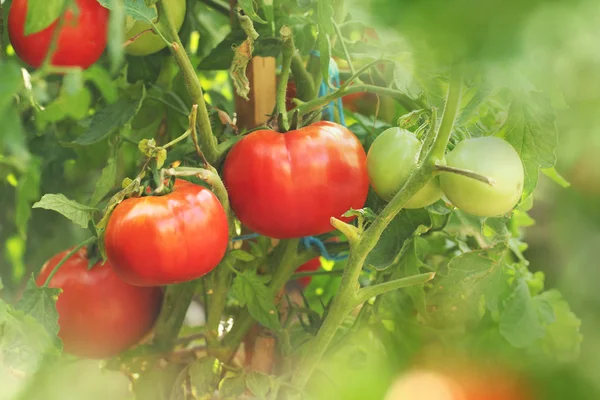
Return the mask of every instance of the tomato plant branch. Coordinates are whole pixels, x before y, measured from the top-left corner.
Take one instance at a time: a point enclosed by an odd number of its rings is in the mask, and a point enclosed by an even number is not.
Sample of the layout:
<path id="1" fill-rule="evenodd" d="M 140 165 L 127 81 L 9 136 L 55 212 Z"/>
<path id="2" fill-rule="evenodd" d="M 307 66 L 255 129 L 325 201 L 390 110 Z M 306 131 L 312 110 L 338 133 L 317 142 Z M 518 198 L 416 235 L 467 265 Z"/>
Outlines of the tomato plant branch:
<path id="1" fill-rule="evenodd" d="M 426 283 L 435 277 L 435 273 L 432 272 L 416 275 L 415 275 L 382 283 L 366 287 L 359 290 L 355 301 L 355 305 L 359 305 L 367 301 L 372 298 L 388 292 L 413 285 Z"/>
<path id="2" fill-rule="evenodd" d="M 219 327 L 226 304 L 227 296 L 229 290 L 233 272 L 232 269 L 234 259 L 229 252 L 215 269 L 210 276 L 210 282 L 207 292 L 207 307 L 206 334 L 207 343 L 210 350 L 215 349 L 219 347 Z"/>
<path id="3" fill-rule="evenodd" d="M 92 243 L 98 239 L 97 237 L 93 236 L 82 242 L 76 246 L 65 255 L 56 265 L 48 276 L 43 285 L 43 287 L 48 287 L 52 279 L 62 265 L 66 262 L 76 253 L 82 248 Z"/>
<path id="4" fill-rule="evenodd" d="M 159 16 L 157 27 L 166 38 L 172 43 L 169 47 L 183 74 L 187 88 L 193 103 L 198 105 L 198 117 L 200 129 L 200 134 L 199 138 L 203 152 L 208 162 L 214 165 L 219 162 L 222 156 L 218 150 L 218 144 L 216 138 L 213 133 L 208 112 L 201 85 L 195 70 L 178 35 L 176 26 L 173 24 L 171 15 L 175 13 L 172 7 L 177 7 L 175 3 L 159 1 L 156 5 Z"/>
<path id="5" fill-rule="evenodd" d="M 60 12 L 60 16 L 52 34 L 51 40 L 49 45 L 48 50 L 43 60 L 41 65 L 40 70 L 44 70 L 51 66 L 51 61 L 54 54 L 58 46 L 59 37 L 65 22 L 65 14 L 69 8 L 72 4 L 72 0 L 68 0 L 63 3 L 63 6 Z"/>
<path id="6" fill-rule="evenodd" d="M 187 282 L 168 286 L 165 293 L 160 314 L 155 326 L 155 334 L 153 344 L 157 351 L 162 352 L 166 352 L 170 350 L 175 346 L 179 332 L 182 326 L 189 306 L 192 300 L 196 290 L 197 280 Z"/>
<path id="7" fill-rule="evenodd" d="M 342 33 L 338 24 L 336 23 L 335 18 L 331 17 L 331 23 L 332 23 L 343 50 L 344 52 L 347 63 L 350 70 L 353 75 L 357 72 L 356 71 L 353 65 L 351 56 L 350 55 L 344 40 Z"/>
<path id="8" fill-rule="evenodd" d="M 402 106 L 408 110 L 423 108 L 419 102 L 411 98 L 401 91 L 379 86 L 364 84 L 350 86 L 348 87 L 344 87 L 334 91 L 326 95 L 304 103 L 300 105 L 287 113 L 292 116 L 296 110 L 302 115 L 322 107 L 336 99 L 350 94 L 363 92 L 387 95 L 397 100 Z"/>
<path id="9" fill-rule="evenodd" d="M 436 164 L 435 167 L 437 171 L 451 173 L 464 176 L 481 182 L 491 186 L 495 186 L 496 182 L 493 178 L 488 177 L 484 176 L 472 171 L 464 169 L 449 166 L 440 164 Z"/>
<path id="10" fill-rule="evenodd" d="M 312 76 L 305 67 L 302 58 L 298 52 L 293 53 L 291 65 L 291 71 L 296 85 L 297 97 L 298 98 L 303 101 L 307 101 L 313 98 L 316 92 L 315 89 L 315 83 Z"/>
<path id="11" fill-rule="evenodd" d="M 460 74 L 454 73 L 451 80 L 440 127 L 438 131 L 432 129 L 428 132 L 425 142 L 432 142 L 431 148 L 413 171 L 404 185 L 367 229 L 361 233 L 357 240 L 351 243 L 350 252 L 338 292 L 333 299 L 328 313 L 316 336 L 306 349 L 303 357 L 292 379 L 292 385 L 301 389 L 305 386 L 333 338 L 338 328 L 353 308 L 362 300 L 366 300 L 370 294 L 375 294 L 381 289 L 371 289 L 360 293 L 358 279 L 367 256 L 374 248 L 385 229 L 404 206 L 433 176 L 435 172 L 435 164 L 443 158 L 455 117 L 459 109 L 462 80 Z M 415 278 L 414 285 L 420 282 L 419 278 Z M 384 285 L 384 290 L 390 287 Z"/>
<path id="12" fill-rule="evenodd" d="M 276 114 L 281 116 L 281 128 L 285 131 L 289 130 L 288 115 L 286 111 L 286 94 L 292 60 L 295 50 L 292 34 L 292 30 L 287 26 L 283 26 L 280 30 L 280 34 L 283 42 L 282 51 L 282 70 L 277 90 L 276 105 Z"/>

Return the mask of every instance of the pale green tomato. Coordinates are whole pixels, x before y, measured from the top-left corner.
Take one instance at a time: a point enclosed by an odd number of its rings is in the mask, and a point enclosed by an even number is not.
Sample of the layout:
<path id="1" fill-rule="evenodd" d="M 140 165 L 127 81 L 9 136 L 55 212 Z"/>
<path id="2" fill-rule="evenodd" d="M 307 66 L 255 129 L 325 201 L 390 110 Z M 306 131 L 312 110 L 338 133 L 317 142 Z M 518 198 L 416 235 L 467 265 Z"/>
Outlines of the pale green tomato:
<path id="1" fill-rule="evenodd" d="M 405 183 L 416 165 L 421 147 L 421 142 L 409 131 L 395 127 L 386 130 L 377 137 L 371 146 L 367 155 L 367 167 L 370 183 L 378 195 L 384 199 L 389 201 Z M 440 199 L 442 195 L 437 176 L 431 180 L 405 204 L 405 208 L 421 208 L 429 205 Z"/>
<path id="2" fill-rule="evenodd" d="M 156 33 L 150 31 L 142 34 L 131 43 L 125 47 L 124 51 L 128 54 L 138 56 L 143 56 L 155 53 L 166 47 L 167 43 Z M 186 8 L 186 0 L 160 0 L 169 4 L 173 13 L 172 17 L 175 27 L 179 30 L 183 24 L 185 18 Z M 145 21 L 133 20 L 129 15 L 126 19 L 126 40 L 130 39 L 144 31 L 152 28 L 151 24 Z M 153 8 L 157 8 L 154 4 Z"/>
<path id="3" fill-rule="evenodd" d="M 491 178 L 495 181 L 493 186 L 458 174 L 446 172 L 441 174 L 440 179 L 442 190 L 447 197 L 455 206 L 464 211 L 471 214 L 484 217 L 492 217 L 507 213 L 517 204 L 523 192 L 524 180 L 524 171 L 522 161 L 513 147 L 507 142 L 497 137 L 482 137 L 461 141 L 446 157 L 446 162 L 448 166 L 472 171 L 484 176 Z"/>

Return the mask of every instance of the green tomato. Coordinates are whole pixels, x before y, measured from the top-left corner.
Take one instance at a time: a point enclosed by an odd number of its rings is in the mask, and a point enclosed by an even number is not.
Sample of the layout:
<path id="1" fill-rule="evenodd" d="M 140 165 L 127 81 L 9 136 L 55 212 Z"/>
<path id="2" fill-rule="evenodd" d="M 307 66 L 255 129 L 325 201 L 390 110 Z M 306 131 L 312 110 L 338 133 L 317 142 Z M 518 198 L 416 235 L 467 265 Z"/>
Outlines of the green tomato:
<path id="1" fill-rule="evenodd" d="M 492 179 L 495 181 L 493 186 L 462 175 L 446 172 L 441 174 L 440 179 L 442 190 L 447 197 L 456 207 L 470 214 L 485 217 L 497 216 L 509 212 L 518 202 L 523 192 L 524 180 L 524 171 L 522 161 L 513 147 L 507 142 L 497 137 L 482 137 L 461 141 L 446 157 L 446 164 L 451 167 L 469 170 Z"/>
<path id="2" fill-rule="evenodd" d="M 370 183 L 378 195 L 384 199 L 389 201 L 405 183 L 416 165 L 421 147 L 421 142 L 409 131 L 395 127 L 386 130 L 377 137 L 369 149 L 367 156 L 367 167 Z M 421 208 L 429 205 L 440 199 L 442 195 L 437 176 L 431 180 L 406 203 L 405 208 Z"/>
<path id="3" fill-rule="evenodd" d="M 143 56 L 155 53 L 166 47 L 167 43 L 157 34 L 152 31 L 149 31 L 142 34 L 131 43 L 125 47 L 125 53 L 136 56 Z M 170 10 L 173 10 L 171 17 L 176 28 L 179 30 L 184 22 L 186 10 L 186 0 L 160 0 L 169 4 Z M 134 20 L 129 15 L 126 19 L 126 40 L 130 39 L 144 31 L 152 28 L 152 25 L 146 21 Z M 156 9 L 155 5 L 151 6 Z"/>

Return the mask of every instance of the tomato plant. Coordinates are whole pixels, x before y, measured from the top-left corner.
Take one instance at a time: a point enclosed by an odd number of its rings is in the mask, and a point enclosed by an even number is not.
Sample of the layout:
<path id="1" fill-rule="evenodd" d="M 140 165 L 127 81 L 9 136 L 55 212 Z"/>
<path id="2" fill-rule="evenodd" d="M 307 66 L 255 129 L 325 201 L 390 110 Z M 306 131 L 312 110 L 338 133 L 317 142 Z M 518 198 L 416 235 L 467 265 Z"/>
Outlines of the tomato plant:
<path id="1" fill-rule="evenodd" d="M 127 40 L 135 39 L 125 47 L 125 53 L 137 56 L 143 56 L 155 53 L 166 47 L 167 43 L 163 38 L 152 30 L 152 25 L 146 21 L 135 20 L 131 17 L 128 17 L 126 34 L 125 35 Z M 186 0 L 168 0 L 169 6 L 173 11 L 173 15 L 171 15 L 175 28 L 179 30 L 183 24 L 186 12 Z M 155 5 L 152 9 L 156 10 Z"/>
<path id="2" fill-rule="evenodd" d="M 58 322 L 60 329 L 58 334 L 63 343 L 65 351 L 81 357 L 94 358 L 106 358 L 117 355 L 140 341 L 150 330 L 158 315 L 163 291 L 158 288 L 143 288 L 130 285 L 119 278 L 114 271 L 110 261 L 104 264 L 98 263 L 89 269 L 86 249 L 80 249 L 67 260 L 51 278 L 49 287 L 61 289 L 56 305 L 59 317 Z M 37 284 L 42 287 L 56 266 L 69 251 L 63 251 L 50 259 L 42 268 L 37 278 Z"/>
<path id="3" fill-rule="evenodd" d="M 64 14 L 64 21 L 59 28 L 56 49 L 52 55 L 51 62 L 52 66 L 60 66 L 88 68 L 98 60 L 106 47 L 109 12 L 95 0 L 76 0 L 77 12 L 70 9 Z M 25 28 L 29 0 L 14 0 L 11 5 L 8 16 L 8 31 L 11 43 L 17 55 L 25 62 L 34 67 L 40 67 L 47 55 L 54 35 L 59 23 L 58 19 L 41 31 L 26 35 Z"/>
<path id="4" fill-rule="evenodd" d="M 594 287 L 600 223 L 593 174 L 599 88 L 594 35 L 599 14 L 591 0 L 419 2 L 403 0 L 236 1 L 197 0 L 7 0 L 0 9 L 0 109 L 0 397 L 10 400 L 62 398 L 159 400 L 169 398 L 338 399 L 345 400 L 397 397 L 530 400 L 532 393 L 548 400 L 600 398 L 600 377 L 593 329 L 600 321 L 593 306 L 600 300 Z M 77 375 L 73 355 L 85 358 L 105 358 L 95 377 Z M 128 383 L 115 392 L 107 382 L 117 376 Z"/>
<path id="5" fill-rule="evenodd" d="M 291 238 L 325 233 L 334 229 L 330 222 L 331 217 L 342 218 L 342 214 L 351 208 L 358 209 L 363 206 L 367 196 L 368 180 L 366 169 L 366 157 L 363 147 L 353 133 L 338 124 L 327 122 L 318 122 L 306 127 L 283 134 L 267 130 L 258 130 L 247 135 L 232 148 L 224 164 L 224 182 L 229 192 L 233 209 L 242 223 L 255 232 L 277 238 Z"/>
<path id="6" fill-rule="evenodd" d="M 370 182 L 376 192 L 384 199 L 390 200 L 404 184 L 412 172 L 416 165 L 422 144 L 411 132 L 398 128 L 390 128 L 380 134 L 372 144 L 367 155 L 367 165 Z M 440 199 L 442 194 L 437 177 L 433 178 L 405 204 L 405 208 L 421 208 L 429 205 Z"/>
<path id="7" fill-rule="evenodd" d="M 161 196 L 151 196 L 132 198 L 125 200 L 117 206 L 111 216 L 106 229 L 105 242 L 107 256 L 117 274 L 128 283 L 140 286 L 157 286 L 175 283 L 197 278 L 208 273 L 217 265 L 224 255 L 228 242 L 227 218 L 221 204 L 210 190 L 183 180 L 176 180 L 172 192 Z"/>
<path id="8" fill-rule="evenodd" d="M 446 157 L 447 165 L 453 167 L 475 172 L 494 180 L 490 185 L 458 174 L 448 173 L 443 173 L 440 179 L 442 188 L 445 194 L 454 205 L 468 213 L 480 216 L 496 216 L 510 211 L 520 199 L 523 192 L 524 182 L 524 172 L 522 162 L 514 148 L 508 142 L 496 137 L 483 137 L 462 141 Z"/>

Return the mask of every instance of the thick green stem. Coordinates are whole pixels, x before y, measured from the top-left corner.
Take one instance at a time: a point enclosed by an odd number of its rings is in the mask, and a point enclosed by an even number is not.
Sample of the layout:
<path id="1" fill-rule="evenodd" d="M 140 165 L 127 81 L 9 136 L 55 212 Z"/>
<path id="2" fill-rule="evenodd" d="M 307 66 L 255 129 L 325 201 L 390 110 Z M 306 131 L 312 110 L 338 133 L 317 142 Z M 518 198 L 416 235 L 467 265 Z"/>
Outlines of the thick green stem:
<path id="1" fill-rule="evenodd" d="M 226 305 L 227 295 L 229 290 L 232 277 L 232 269 L 233 259 L 229 252 L 215 270 L 212 275 L 211 283 L 207 291 L 207 325 L 206 335 L 209 351 L 219 347 L 219 326 L 221 322 L 222 315 Z"/>
<path id="2" fill-rule="evenodd" d="M 427 282 L 435 277 L 435 273 L 433 271 L 428 273 L 420 274 L 394 280 L 366 287 L 359 290 L 357 296 L 355 305 L 361 304 L 372 298 L 391 291 L 410 286 Z"/>
<path id="3" fill-rule="evenodd" d="M 170 350 L 175 346 L 178 334 L 183 324 L 186 313 L 193 298 L 198 280 L 168 286 L 164 297 L 160 315 L 155 326 L 154 346 L 160 352 L 165 352 Z"/>
<path id="4" fill-rule="evenodd" d="M 161 34 L 172 43 L 169 47 L 183 74 L 187 88 L 193 103 L 198 105 L 198 120 L 200 128 L 200 133 L 199 138 L 202 150 L 208 162 L 214 165 L 220 161 L 221 155 L 218 150 L 218 142 L 213 134 L 206 103 L 204 99 L 202 87 L 192 64 L 178 35 L 177 29 L 172 22 L 173 8 L 178 4 L 160 1 L 156 4 L 159 17 L 157 27 Z"/>
<path id="5" fill-rule="evenodd" d="M 408 96 L 403 92 L 385 87 L 363 84 L 359 85 L 354 85 L 350 87 L 341 88 L 326 95 L 302 104 L 289 112 L 288 114 L 292 115 L 297 109 L 301 115 L 302 115 L 319 108 L 338 98 L 354 93 L 365 92 L 387 95 L 397 100 L 402 106 L 408 110 L 423 108 L 422 104 L 421 104 Z"/>
<path id="6" fill-rule="evenodd" d="M 391 282 L 385 287 L 378 286 L 365 292 L 358 290 L 358 279 L 364 263 L 367 256 L 377 243 L 384 230 L 405 205 L 433 176 L 435 172 L 435 164 L 439 159 L 439 149 L 445 151 L 455 117 L 459 108 L 461 81 L 460 76 L 453 75 L 450 86 L 442 119 L 442 123 L 438 132 L 434 130 L 429 131 L 427 141 L 435 134 L 435 140 L 430 151 L 426 154 L 425 158 L 412 173 L 407 181 L 375 220 L 360 236 L 351 246 L 350 253 L 338 292 L 334 298 L 331 307 L 323 324 L 316 337 L 309 345 L 292 380 L 292 385 L 299 389 L 303 389 L 327 349 L 337 330 L 354 306 L 358 304 L 372 294 L 376 295 L 383 289 L 387 290 L 399 282 Z M 418 282 L 422 282 L 422 278 L 412 278 Z"/>
<path id="7" fill-rule="evenodd" d="M 274 298 L 281 289 L 290 278 L 300 264 L 298 260 L 297 248 L 298 248 L 299 239 L 290 239 L 280 243 L 277 248 L 272 254 L 274 255 L 267 262 L 274 266 L 274 273 L 272 278 L 268 285 L 272 297 Z M 254 323 L 254 319 L 245 308 L 236 319 L 232 329 L 226 336 L 223 341 L 223 345 L 229 354 L 233 353 L 248 331 Z"/>
<path id="8" fill-rule="evenodd" d="M 66 254 L 55 266 L 44 282 L 43 287 L 48 287 L 51 281 L 54 276 L 58 271 L 62 265 L 72 257 L 78 251 L 82 248 L 92 243 L 97 240 L 97 237 L 90 237 L 75 247 Z"/>
<path id="9" fill-rule="evenodd" d="M 277 91 L 277 99 L 276 97 L 277 105 L 277 115 L 281 115 L 281 122 L 283 131 L 289 130 L 288 116 L 286 110 L 286 94 L 292 60 L 295 50 L 292 34 L 292 30 L 288 26 L 283 26 L 280 31 L 283 43 L 282 52 L 282 70 Z"/>

